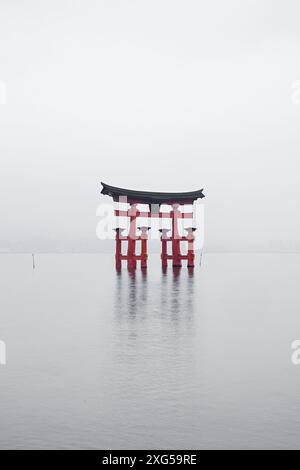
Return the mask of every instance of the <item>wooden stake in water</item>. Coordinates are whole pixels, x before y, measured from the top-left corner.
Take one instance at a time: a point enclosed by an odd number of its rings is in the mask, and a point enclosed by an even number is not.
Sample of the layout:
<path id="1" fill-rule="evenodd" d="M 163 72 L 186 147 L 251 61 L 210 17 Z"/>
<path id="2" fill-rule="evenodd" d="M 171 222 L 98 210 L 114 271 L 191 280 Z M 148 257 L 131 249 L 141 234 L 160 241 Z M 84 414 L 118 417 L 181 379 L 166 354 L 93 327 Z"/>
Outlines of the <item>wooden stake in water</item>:
<path id="1" fill-rule="evenodd" d="M 35 258 L 33 253 L 32 255 L 33 269 L 35 269 Z"/>

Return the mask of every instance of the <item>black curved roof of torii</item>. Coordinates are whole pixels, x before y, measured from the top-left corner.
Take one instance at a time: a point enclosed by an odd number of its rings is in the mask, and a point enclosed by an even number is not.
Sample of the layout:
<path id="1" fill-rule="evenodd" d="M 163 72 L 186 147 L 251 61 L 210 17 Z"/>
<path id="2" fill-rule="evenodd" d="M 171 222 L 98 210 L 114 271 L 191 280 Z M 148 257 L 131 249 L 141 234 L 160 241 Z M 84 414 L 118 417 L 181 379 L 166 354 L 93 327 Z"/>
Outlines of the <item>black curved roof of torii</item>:
<path id="1" fill-rule="evenodd" d="M 140 191 L 132 190 L 110 186 L 102 182 L 101 183 L 103 187 L 101 193 L 108 196 L 112 197 L 114 201 L 119 201 L 119 197 L 126 197 L 128 203 L 153 204 L 172 204 L 176 203 L 187 204 L 192 204 L 195 200 L 204 198 L 203 189 L 197 191 L 176 193 L 170 192 L 158 192 Z"/>

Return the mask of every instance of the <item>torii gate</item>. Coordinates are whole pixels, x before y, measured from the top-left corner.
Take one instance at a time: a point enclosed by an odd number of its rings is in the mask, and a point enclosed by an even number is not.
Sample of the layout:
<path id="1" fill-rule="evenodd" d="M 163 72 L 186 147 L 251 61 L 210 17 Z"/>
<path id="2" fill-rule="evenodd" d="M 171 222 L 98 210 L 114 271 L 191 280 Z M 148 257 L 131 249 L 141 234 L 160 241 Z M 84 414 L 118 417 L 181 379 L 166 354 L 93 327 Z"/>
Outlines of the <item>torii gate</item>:
<path id="1" fill-rule="evenodd" d="M 192 225 L 194 215 L 193 212 L 187 213 L 181 211 L 179 206 L 189 205 L 193 205 L 195 200 L 204 198 L 203 190 L 181 193 L 168 193 L 139 191 L 131 190 L 110 186 L 102 182 L 102 194 L 112 197 L 115 202 L 127 202 L 130 206 L 128 210 L 115 210 L 115 217 L 128 217 L 130 220 L 130 226 L 128 236 L 121 234 L 126 229 L 116 228 L 116 253 L 115 257 L 117 270 L 121 271 L 122 260 L 127 260 L 128 269 L 131 271 L 135 269 L 138 261 L 141 261 L 141 268 L 145 269 L 147 266 L 147 248 L 148 232 L 151 227 L 145 226 L 137 226 L 137 220 L 139 217 L 148 219 L 157 218 L 161 219 L 163 218 L 172 220 L 172 228 L 170 236 L 168 233 L 169 229 L 160 229 L 161 235 L 161 254 L 162 266 L 165 270 L 168 264 L 168 260 L 172 260 L 173 267 L 182 267 L 182 260 L 187 260 L 187 267 L 194 267 L 194 260 L 195 256 L 194 251 L 194 232 L 196 229 Z M 179 235 L 178 219 L 191 219 L 191 226 L 185 229 L 187 233 L 184 237 Z M 188 242 L 188 250 L 187 255 L 181 254 L 180 242 Z M 162 204 L 170 205 L 172 209 L 170 213 L 159 211 Z M 149 206 L 149 211 L 144 212 L 137 209 L 138 204 L 145 204 Z M 122 243 L 124 240 L 128 243 L 126 256 L 122 254 Z M 136 255 L 136 241 L 141 241 L 141 255 Z M 172 248 L 172 254 L 168 254 L 167 245 L 170 241 Z M 140 232 L 140 235 L 137 234 L 137 228 Z"/>

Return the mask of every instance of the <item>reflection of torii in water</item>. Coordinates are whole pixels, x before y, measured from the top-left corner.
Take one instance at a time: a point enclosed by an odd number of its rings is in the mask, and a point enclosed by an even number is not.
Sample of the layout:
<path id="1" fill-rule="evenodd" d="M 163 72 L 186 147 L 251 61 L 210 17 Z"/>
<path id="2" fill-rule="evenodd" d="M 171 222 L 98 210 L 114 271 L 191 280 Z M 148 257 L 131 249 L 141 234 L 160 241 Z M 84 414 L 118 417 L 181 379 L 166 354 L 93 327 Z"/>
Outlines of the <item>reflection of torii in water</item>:
<path id="1" fill-rule="evenodd" d="M 116 273 L 115 282 L 114 309 L 114 322 L 116 329 L 121 338 L 127 335 L 130 340 L 137 339 L 140 335 L 146 323 L 151 319 L 151 324 L 150 328 L 156 328 L 158 322 L 162 321 L 179 328 L 184 327 L 190 328 L 193 326 L 195 310 L 195 301 L 194 288 L 195 280 L 197 275 L 193 269 L 185 270 L 178 268 L 171 269 L 171 276 L 162 271 L 158 280 L 148 276 L 147 271 L 137 272 L 138 271 Z M 164 330 L 159 329 L 162 334 Z"/>
<path id="2" fill-rule="evenodd" d="M 116 270 L 121 271 L 122 260 L 127 260 L 128 269 L 131 271 L 136 268 L 137 261 L 141 261 L 141 267 L 146 269 L 148 256 L 147 251 L 147 246 L 148 234 L 150 227 L 145 226 L 137 227 L 137 221 L 138 217 L 150 219 L 154 218 L 165 219 L 171 219 L 172 225 L 171 236 L 166 235 L 169 230 L 161 229 L 161 242 L 162 246 L 161 257 L 163 269 L 167 269 L 168 260 L 172 260 L 173 267 L 182 267 L 182 260 L 187 260 L 188 267 L 193 268 L 195 255 L 194 252 L 194 232 L 196 228 L 192 226 L 185 229 L 187 234 L 180 237 L 178 223 L 180 219 L 193 219 L 194 215 L 193 211 L 189 213 L 182 212 L 179 208 L 185 205 L 193 205 L 194 201 L 205 197 L 202 190 L 180 193 L 171 193 L 155 192 L 137 191 L 114 187 L 101 182 L 103 188 L 101 193 L 112 197 L 115 202 L 130 204 L 129 210 L 115 210 L 116 217 L 126 217 L 130 219 L 130 226 L 128 236 L 122 235 L 123 229 L 117 226 L 116 231 Z M 188 242 L 188 250 L 186 255 L 181 254 L 180 242 Z M 163 203 L 172 207 L 171 212 L 160 212 L 160 207 Z M 137 204 L 145 204 L 149 206 L 149 211 L 144 212 L 137 209 Z M 126 256 L 122 254 L 122 240 L 128 243 Z M 141 255 L 136 255 L 136 241 L 141 241 Z M 172 254 L 167 254 L 167 242 L 171 242 L 172 250 Z M 141 235 L 137 235 L 137 229 L 140 231 Z"/>

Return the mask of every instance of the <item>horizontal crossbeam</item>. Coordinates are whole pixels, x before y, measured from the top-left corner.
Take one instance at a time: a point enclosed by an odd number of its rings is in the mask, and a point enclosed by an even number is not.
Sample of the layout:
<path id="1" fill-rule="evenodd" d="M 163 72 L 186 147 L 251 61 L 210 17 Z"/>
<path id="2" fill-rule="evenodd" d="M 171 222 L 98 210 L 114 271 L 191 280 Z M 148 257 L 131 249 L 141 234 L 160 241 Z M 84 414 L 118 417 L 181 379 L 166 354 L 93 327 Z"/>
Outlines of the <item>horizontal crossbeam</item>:
<path id="1" fill-rule="evenodd" d="M 139 241 L 143 240 L 143 238 L 138 236 L 133 237 L 127 236 L 121 236 L 117 239 L 123 241 L 127 241 L 132 240 Z M 187 237 L 184 236 L 184 237 L 175 238 L 175 240 L 180 241 L 185 241 L 189 242 L 194 240 Z M 162 241 L 171 242 L 174 240 L 172 237 L 167 237 L 169 238 L 163 238 Z"/>
<path id="2" fill-rule="evenodd" d="M 174 256 L 172 255 L 168 255 L 167 254 L 166 259 L 171 260 L 175 259 L 174 258 L 182 260 L 188 260 L 189 256 L 188 258 L 188 255 L 178 255 Z"/>
<path id="3" fill-rule="evenodd" d="M 143 255 L 132 255 L 134 256 L 130 255 L 131 256 L 125 255 L 119 255 L 119 259 L 122 260 L 143 260 L 147 259 L 147 254 Z"/>
<path id="4" fill-rule="evenodd" d="M 164 212 L 155 213 L 149 212 L 136 211 L 134 214 L 131 212 L 127 211 L 115 210 L 115 215 L 119 217 L 133 217 L 138 218 L 136 217 L 149 218 L 163 218 L 170 219 L 174 218 L 174 214 L 173 212 L 168 213 Z M 193 213 L 182 213 L 178 214 L 178 212 L 175 216 L 176 219 L 189 219 L 193 218 Z"/>

